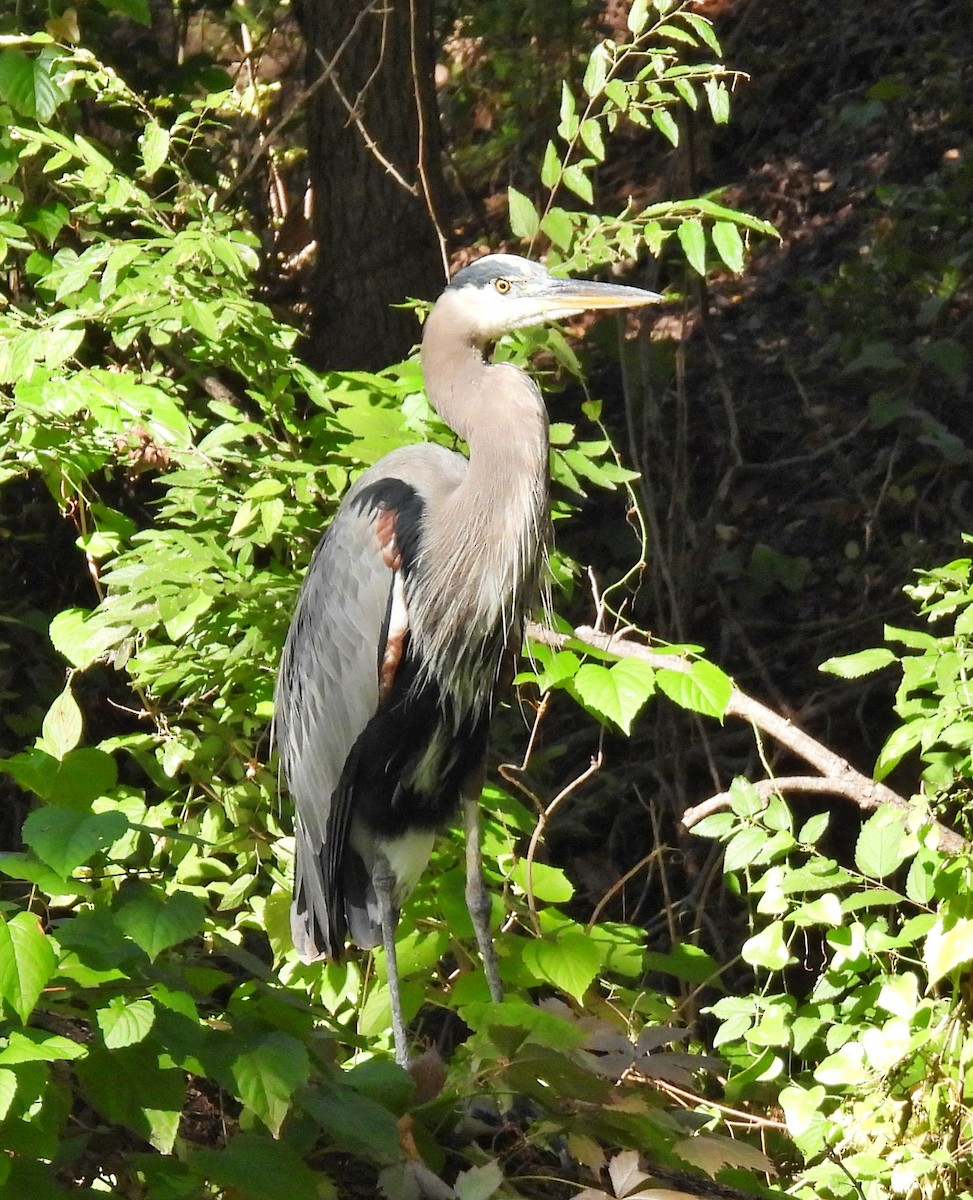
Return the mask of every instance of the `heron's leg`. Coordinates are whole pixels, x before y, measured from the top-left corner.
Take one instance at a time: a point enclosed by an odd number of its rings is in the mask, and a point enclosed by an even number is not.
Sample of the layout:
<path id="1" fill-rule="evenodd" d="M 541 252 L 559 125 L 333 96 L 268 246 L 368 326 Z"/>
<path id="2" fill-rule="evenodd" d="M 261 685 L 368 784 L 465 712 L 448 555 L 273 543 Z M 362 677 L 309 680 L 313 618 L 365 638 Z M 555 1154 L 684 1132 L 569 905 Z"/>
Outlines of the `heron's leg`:
<path id="1" fill-rule="evenodd" d="M 392 1025 L 396 1062 L 404 1068 L 408 1069 L 410 1061 L 408 1050 L 406 1027 L 402 1007 L 397 962 L 396 939 L 397 915 L 392 898 L 395 879 L 385 855 L 377 854 L 373 870 L 373 883 L 378 901 L 383 944 L 385 952 Z"/>
<path id="2" fill-rule="evenodd" d="M 498 1003 L 504 998 L 496 952 L 490 928 L 491 902 L 485 883 L 482 867 L 479 810 L 479 791 L 468 790 L 463 799 L 466 860 L 466 900 L 481 956 L 491 998 Z"/>

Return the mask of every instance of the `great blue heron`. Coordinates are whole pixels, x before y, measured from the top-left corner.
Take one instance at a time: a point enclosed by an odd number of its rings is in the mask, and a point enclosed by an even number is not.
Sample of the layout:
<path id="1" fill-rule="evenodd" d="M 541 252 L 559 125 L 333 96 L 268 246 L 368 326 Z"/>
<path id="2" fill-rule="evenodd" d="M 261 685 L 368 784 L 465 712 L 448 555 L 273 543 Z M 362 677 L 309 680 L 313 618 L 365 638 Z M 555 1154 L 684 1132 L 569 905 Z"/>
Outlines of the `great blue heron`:
<path id="1" fill-rule="evenodd" d="M 478 808 L 491 715 L 521 642 L 523 619 L 536 600 L 548 532 L 548 422 L 542 396 L 531 378 L 513 365 L 489 363 L 483 352 L 504 333 L 588 310 L 640 306 L 661 298 L 641 289 L 552 277 L 544 267 L 520 257 L 496 253 L 465 267 L 449 283 L 424 324 L 421 357 L 428 398 L 447 425 L 468 442 L 469 457 L 427 443 L 395 450 L 363 473 L 345 498 L 310 563 L 285 645 L 276 690 L 275 736 L 287 785 L 295 802 L 296 861 L 291 923 L 295 947 L 304 962 L 341 957 L 347 936 L 361 947 L 385 946 L 397 1060 L 409 1062 L 395 960 L 397 912 L 428 862 L 436 833 L 463 801 L 467 843 L 467 899 L 492 997 L 500 1000 L 501 990 L 479 854 Z"/>

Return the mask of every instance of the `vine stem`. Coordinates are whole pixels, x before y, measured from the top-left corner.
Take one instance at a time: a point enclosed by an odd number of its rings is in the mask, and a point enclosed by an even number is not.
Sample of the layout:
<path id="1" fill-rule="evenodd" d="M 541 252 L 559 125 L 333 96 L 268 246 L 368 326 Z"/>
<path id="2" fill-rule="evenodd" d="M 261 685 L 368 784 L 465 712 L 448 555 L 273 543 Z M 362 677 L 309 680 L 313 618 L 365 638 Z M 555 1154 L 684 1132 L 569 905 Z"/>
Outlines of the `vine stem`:
<path id="1" fill-rule="evenodd" d="M 884 805 L 912 813 L 917 805 L 886 786 L 860 773 L 846 760 L 774 710 L 744 692 L 734 684 L 723 716 L 746 720 L 756 730 L 762 731 L 819 771 L 821 776 L 794 776 L 760 781 L 755 786 L 763 796 L 784 791 L 827 794 L 847 799 L 864 811 L 871 812 Z M 639 658 L 655 668 L 690 673 L 692 663 L 689 659 L 661 653 L 629 638 L 602 633 L 588 626 L 580 626 L 570 634 L 562 634 L 530 622 L 527 628 L 528 637 L 540 643 L 558 649 L 566 648 L 570 642 L 576 642 L 621 658 L 630 657 Z M 687 810 L 682 818 L 683 827 L 690 828 L 707 815 L 729 806 L 729 792 L 722 792 Z M 969 850 L 971 846 L 959 833 L 934 820 L 941 851 L 954 854 Z"/>

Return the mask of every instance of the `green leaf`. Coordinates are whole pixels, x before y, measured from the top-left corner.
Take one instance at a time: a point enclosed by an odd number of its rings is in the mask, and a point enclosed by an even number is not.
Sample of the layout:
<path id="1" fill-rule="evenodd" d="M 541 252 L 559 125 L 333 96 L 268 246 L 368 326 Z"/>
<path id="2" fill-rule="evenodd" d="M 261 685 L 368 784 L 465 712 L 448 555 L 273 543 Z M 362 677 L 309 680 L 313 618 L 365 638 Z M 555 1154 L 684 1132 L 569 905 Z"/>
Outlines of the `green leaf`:
<path id="1" fill-rule="evenodd" d="M 923 732 L 924 723 L 917 720 L 907 722 L 896 727 L 885 743 L 878 755 L 873 772 L 874 778 L 880 782 L 900 763 L 903 758 L 920 744 Z"/>
<path id="2" fill-rule="evenodd" d="M 928 974 L 928 983 L 932 986 L 958 968 L 973 961 L 973 919 L 959 918 L 948 922 L 940 916 L 927 934 L 923 947 L 922 958 Z"/>
<path id="3" fill-rule="evenodd" d="M 688 262 L 699 275 L 705 275 L 706 267 L 706 244 L 704 226 L 698 218 L 691 218 L 681 222 L 677 230 L 678 239 Z"/>
<path id="4" fill-rule="evenodd" d="M 53 1062 L 80 1059 L 87 1055 L 89 1047 L 61 1035 L 46 1034 L 38 1030 L 27 1028 L 22 1032 L 12 1031 L 7 1038 L 7 1045 L 0 1049 L 0 1066 L 12 1066 L 29 1062 Z"/>
<path id="5" fill-rule="evenodd" d="M 720 965 L 702 948 L 687 942 L 676 942 L 667 954 L 649 951 L 639 956 L 643 959 L 645 971 L 661 971 L 673 976 L 677 979 L 692 983 L 701 983 L 716 977 L 720 971 Z"/>
<path id="6" fill-rule="evenodd" d="M 466 1024 L 475 1031 L 487 1032 L 491 1040 L 502 1053 L 512 1055 L 528 1040 L 563 1051 L 573 1049 L 581 1045 L 585 1037 L 584 1031 L 576 1024 L 553 1012 L 521 999 L 499 1001 L 481 1001 L 464 1005 L 460 1009 L 460 1014 Z"/>
<path id="7" fill-rule="evenodd" d="M 563 871 L 559 868 L 542 863 L 534 862 L 528 872 L 528 863 L 526 858 L 520 858 L 516 862 L 510 874 L 510 880 L 527 895 L 529 877 L 533 898 L 549 903 L 562 904 L 570 900 L 574 894 L 574 887 Z"/>
<path id="8" fill-rule="evenodd" d="M 556 987 L 570 995 L 580 1002 L 602 966 L 602 950 L 598 943 L 579 930 L 568 930 L 559 936 L 556 941 L 541 939 L 529 942 L 523 947 L 523 961 L 535 977 Z"/>
<path id="9" fill-rule="evenodd" d="M 83 730 L 83 720 L 81 712 L 74 698 L 70 682 L 51 705 L 44 719 L 42 730 L 42 740 L 39 748 L 48 752 L 57 760 L 63 759 L 67 753 L 76 747 L 81 738 Z"/>
<path id="10" fill-rule="evenodd" d="M 115 1049 L 135 1044 L 143 1040 L 149 1033 L 154 1023 L 156 1011 L 151 1001 L 145 999 L 132 1001 L 120 996 L 115 996 L 95 1014 L 106 1048 Z"/>
<path id="11" fill-rule="evenodd" d="M 884 668 L 897 660 L 895 654 L 887 648 L 872 648 L 848 655 L 830 658 L 820 665 L 819 670 L 846 679 L 858 678 Z"/>
<path id="12" fill-rule="evenodd" d="M 627 658 L 607 667 L 598 664 L 588 663 L 579 668 L 572 681 L 573 687 L 582 704 L 597 716 L 615 723 L 626 733 L 630 732 L 634 718 L 652 694 L 655 684 L 655 673 L 652 667 L 636 658 Z"/>
<path id="13" fill-rule="evenodd" d="M 838 896 L 832 892 L 824 892 L 818 898 L 803 905 L 792 914 L 792 918 L 798 926 L 814 925 L 822 925 L 834 928 L 840 927 L 846 918 Z"/>
<path id="14" fill-rule="evenodd" d="M 855 860 L 857 868 L 864 874 L 875 879 L 882 879 L 896 870 L 915 849 L 914 841 L 907 834 L 904 815 L 896 810 L 884 808 L 874 813 L 862 826 L 855 849 Z"/>
<path id="15" fill-rule="evenodd" d="M 540 223 L 540 219 L 535 207 L 529 198 L 510 185 L 508 189 L 508 207 L 510 228 L 514 235 L 523 240 L 529 240 L 537 233 Z"/>
<path id="16" fill-rule="evenodd" d="M 766 830 L 756 826 L 749 826 L 738 831 L 728 842 L 724 852 L 724 872 L 731 872 L 743 869 L 753 864 L 755 855 L 768 839 L 768 834 Z"/>
<path id="17" fill-rule="evenodd" d="M 855 1086 L 863 1084 L 871 1078 L 872 1074 L 865 1061 L 864 1049 L 860 1042 L 853 1040 L 844 1044 L 837 1052 L 826 1057 L 813 1072 L 813 1076 L 819 1083 L 831 1088 L 846 1086 Z"/>
<path id="18" fill-rule="evenodd" d="M 763 967 L 771 971 L 781 971 L 790 962 L 795 961 L 791 955 L 784 938 L 782 923 L 776 922 L 767 926 L 757 934 L 748 939 L 743 945 L 741 952 L 743 959 L 752 966 Z"/>
<path id="19" fill-rule="evenodd" d="M 562 80 L 558 134 L 566 143 L 571 143 L 577 131 L 579 121 L 576 111 L 575 99 L 567 82 Z"/>
<path id="20" fill-rule="evenodd" d="M 654 34 L 660 39 L 668 38 L 675 42 L 693 46 L 697 45 L 695 36 L 687 30 L 671 24 L 665 24 L 657 27 Z"/>
<path id="21" fill-rule="evenodd" d="M 87 1056 L 76 1068 L 78 1081 L 86 1098 L 109 1122 L 125 1126 L 143 1137 L 162 1153 L 169 1153 L 174 1143 L 186 1093 L 186 1074 L 168 1064 L 168 1057 L 148 1041 L 108 1051 L 93 1044 Z"/>
<path id="22" fill-rule="evenodd" d="M 687 672 L 664 667 L 656 671 L 656 679 L 660 690 L 681 707 L 719 719 L 724 716 L 733 690 L 732 680 L 716 666 L 705 660 L 694 660 Z"/>
<path id="23" fill-rule="evenodd" d="M 633 0 L 626 19 L 627 28 L 634 37 L 638 37 L 644 29 L 648 21 L 648 11 L 649 5 L 648 0 Z"/>
<path id="24" fill-rule="evenodd" d="M 15 1072 L 4 1067 L 0 1072 L 0 1123 L 4 1120 L 9 1112 L 17 1091 L 18 1078 Z"/>
<path id="25" fill-rule="evenodd" d="M 600 123 L 592 117 L 581 122 L 579 133 L 583 143 L 590 152 L 597 162 L 605 161 L 605 146 Z"/>
<path id="26" fill-rule="evenodd" d="M 65 879 L 78 867 L 86 863 L 94 854 L 107 848 L 125 834 L 129 827 L 126 817 L 119 811 L 87 813 L 65 808 L 47 806 L 30 813 L 23 824 L 22 839 L 46 863 Z"/>
<path id="27" fill-rule="evenodd" d="M 799 843 L 804 846 L 811 846 L 817 843 L 827 830 L 830 820 L 830 813 L 824 812 L 810 817 L 801 828 L 798 837 Z"/>
<path id="28" fill-rule="evenodd" d="M 744 245 L 738 228 L 734 223 L 723 221 L 717 221 L 712 228 L 712 239 L 715 247 L 722 260 L 734 273 L 741 274 L 744 268 Z"/>
<path id="29" fill-rule="evenodd" d="M 714 124 L 726 124 L 729 119 L 730 111 L 730 96 L 725 84 L 721 81 L 710 78 L 705 81 L 704 87 Z"/>
<path id="30" fill-rule="evenodd" d="M 562 181 L 565 186 L 588 204 L 593 204 L 593 190 L 591 181 L 584 168 L 581 164 L 575 163 L 565 168 L 562 177 Z"/>
<path id="31" fill-rule="evenodd" d="M 0 760 L 0 769 L 10 774 L 20 785 L 53 804 L 89 810 L 94 800 L 106 794 L 116 783 L 117 769 L 112 755 L 91 746 L 69 751 L 61 762 L 40 750 L 31 750 L 6 760 Z"/>
<path id="32" fill-rule="evenodd" d="M 679 15 L 694 31 L 705 44 L 717 55 L 722 55 L 722 50 L 710 20 L 698 14 L 681 10 Z"/>
<path id="33" fill-rule="evenodd" d="M 677 121 L 667 109 L 657 108 L 652 111 L 652 122 L 668 141 L 676 148 L 679 143 L 680 133 Z"/>
<path id="34" fill-rule="evenodd" d="M 338 1146 L 355 1154 L 364 1154 L 379 1161 L 397 1158 L 400 1149 L 397 1124 L 393 1113 L 374 1099 L 341 1084 L 332 1083 L 330 1087 L 303 1091 L 296 1097 L 300 1107 L 312 1117 Z"/>
<path id="35" fill-rule="evenodd" d="M 240 1195 L 249 1200 L 266 1200 L 270 1197 L 284 1197 L 288 1200 L 324 1200 L 334 1195 L 325 1176 L 309 1168 L 295 1150 L 285 1143 L 247 1132 L 239 1132 L 223 1150 L 187 1149 L 186 1161 L 195 1175 L 207 1184 L 213 1184 L 227 1194 Z"/>
<path id="36" fill-rule="evenodd" d="M 551 209 L 545 216 L 541 222 L 541 229 L 560 251 L 567 252 L 575 235 L 575 225 L 571 220 L 571 215 L 564 209 Z"/>
<path id="37" fill-rule="evenodd" d="M 151 179 L 165 162 L 169 152 L 170 138 L 169 132 L 165 129 L 155 120 L 150 120 L 146 125 L 139 140 L 141 146 L 146 179 Z"/>
<path id="38" fill-rule="evenodd" d="M 597 96 L 601 91 L 605 83 L 610 63 L 609 43 L 601 41 L 594 48 L 589 57 L 582 83 L 583 90 L 590 99 Z"/>
<path id="39" fill-rule="evenodd" d="M 69 884 L 63 877 L 33 855 L 9 853 L 0 853 L 0 871 L 12 878 L 33 883 L 42 891 L 50 895 L 61 895 L 68 891 L 83 896 L 88 894 L 88 888 L 75 880 Z"/>
<path id="40" fill-rule="evenodd" d="M 784 1113 L 788 1131 L 795 1139 L 803 1137 L 814 1124 L 823 1118 L 823 1106 L 827 1093 L 825 1087 L 819 1084 L 807 1089 L 795 1084 L 790 1084 L 779 1092 L 779 1100 Z"/>
<path id="41" fill-rule="evenodd" d="M 910 866 L 906 881 L 906 894 L 910 900 L 919 905 L 928 905 L 934 900 L 936 893 L 936 879 L 942 863 L 942 857 L 933 851 L 923 847 L 919 850 Z"/>
<path id="42" fill-rule="evenodd" d="M 186 940 L 199 931 L 205 919 L 205 906 L 197 897 L 183 890 L 176 890 L 166 894 L 146 884 L 137 883 L 127 885 L 121 890 L 115 911 L 115 922 L 153 960 L 165 949 Z"/>
<path id="43" fill-rule="evenodd" d="M 548 141 L 542 162 L 540 177 L 543 186 L 552 190 L 558 182 L 561 168 L 561 162 L 553 141 Z"/>
<path id="44" fill-rule="evenodd" d="M 49 46 L 35 56 L 29 56 L 17 49 L 11 48 L 0 51 L 0 98 L 22 115 L 45 124 L 50 121 L 59 105 L 66 99 L 67 95 L 54 76 L 53 71 L 60 54 Z"/>
<path id="45" fill-rule="evenodd" d="M 503 1170 L 494 1158 L 481 1165 L 473 1166 L 461 1172 L 455 1181 L 454 1190 L 457 1200 L 488 1200 L 498 1192 L 504 1182 Z"/>
<path id="46" fill-rule="evenodd" d="M 248 1108 L 252 1110 L 276 1138 L 291 1106 L 294 1093 L 307 1082 L 310 1066 L 306 1048 L 294 1038 L 284 1032 L 275 1032 L 265 1036 L 245 1052 L 237 1056 L 232 1065 L 232 1072 L 240 1098 Z"/>
<path id="47" fill-rule="evenodd" d="M 49 940 L 40 927 L 39 918 L 33 913 L 24 910 L 7 921 L 0 920 L 0 996 L 17 1014 L 23 1023 L 27 1022 L 44 988 L 56 970 L 57 960 Z"/>

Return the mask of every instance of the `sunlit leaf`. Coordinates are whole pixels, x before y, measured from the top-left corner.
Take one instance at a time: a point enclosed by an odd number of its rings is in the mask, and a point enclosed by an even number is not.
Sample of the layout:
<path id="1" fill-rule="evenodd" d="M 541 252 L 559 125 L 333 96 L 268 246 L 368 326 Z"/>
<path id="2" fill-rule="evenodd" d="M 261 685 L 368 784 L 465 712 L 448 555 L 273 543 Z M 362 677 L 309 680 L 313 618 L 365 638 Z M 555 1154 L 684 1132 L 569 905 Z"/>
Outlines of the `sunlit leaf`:
<path id="1" fill-rule="evenodd" d="M 632 721 L 652 694 L 655 684 L 655 673 L 652 667 L 636 658 L 626 658 L 608 667 L 590 663 L 581 666 L 573 678 L 572 685 L 583 704 L 598 716 L 613 722 L 627 733 L 631 730 Z"/>
<path id="2" fill-rule="evenodd" d="M 582 83 L 583 89 L 586 95 L 593 98 L 599 94 L 604 86 L 610 64 L 609 43 L 602 41 L 597 44 L 591 52 Z"/>
<path id="3" fill-rule="evenodd" d="M 593 204 L 593 187 L 589 176 L 581 164 L 575 163 L 565 168 L 562 177 L 563 184 L 588 204 Z"/>
<path id="4" fill-rule="evenodd" d="M 712 227 L 712 239 L 715 247 L 723 262 L 733 271 L 739 274 L 744 270 L 744 246 L 738 227 L 734 223 L 726 221 L 718 221 Z"/>
<path id="5" fill-rule="evenodd" d="M 498 1162 L 494 1159 L 481 1165 L 468 1168 L 460 1173 L 454 1185 L 454 1190 L 457 1200 L 486 1200 L 495 1195 L 504 1182 L 503 1172 Z"/>
<path id="6" fill-rule="evenodd" d="M 62 877 L 67 878 L 75 868 L 85 863 L 96 853 L 107 848 L 124 835 L 128 828 L 128 821 L 122 813 L 113 811 L 90 813 L 64 808 L 45 806 L 29 814 L 24 823 L 22 834 L 24 842 L 32 848 L 36 854 Z"/>
<path id="7" fill-rule="evenodd" d="M 194 935 L 202 926 L 205 916 L 205 908 L 197 897 L 183 890 L 174 889 L 166 893 L 145 884 L 129 884 L 121 893 L 114 913 L 116 924 L 153 960 L 165 949 L 181 942 Z"/>
<path id="8" fill-rule="evenodd" d="M 637 37 L 644 29 L 648 21 L 648 13 L 649 5 L 648 0 L 633 0 L 626 19 L 627 28 L 632 35 Z"/>
<path id="9" fill-rule="evenodd" d="M 687 672 L 663 667 L 656 671 L 656 679 L 660 690 L 680 706 L 716 718 L 723 718 L 733 690 L 732 680 L 715 665 L 705 660 L 693 660 Z"/>
<path id="10" fill-rule="evenodd" d="M 144 1039 L 151 1029 L 155 1019 L 155 1007 L 150 1000 L 132 1000 L 119 996 L 111 998 L 106 1005 L 96 1011 L 96 1017 L 106 1048 L 111 1049 L 132 1045 Z"/>
<path id="11" fill-rule="evenodd" d="M 574 894 L 574 887 L 562 869 L 539 862 L 528 863 L 527 858 L 519 858 L 510 873 L 511 882 L 517 886 L 526 894 L 529 880 L 531 893 L 535 899 L 550 903 L 562 904 L 570 900 Z"/>
<path id="12" fill-rule="evenodd" d="M 657 108 L 652 110 L 652 122 L 674 148 L 678 146 L 680 138 L 680 133 L 677 121 L 667 109 Z"/>
<path id="13" fill-rule="evenodd" d="M 961 966 L 973 961 L 973 919 L 961 918 L 946 921 L 940 916 L 929 931 L 924 942 L 922 955 L 931 986 Z"/>
<path id="14" fill-rule="evenodd" d="M 510 228 L 515 236 L 524 240 L 529 240 L 537 233 L 540 223 L 540 218 L 534 205 L 527 196 L 511 186 L 508 189 L 508 204 Z"/>
<path id="15" fill-rule="evenodd" d="M 83 718 L 69 682 L 50 707 L 44 719 L 42 730 L 42 748 L 59 760 L 76 747 L 81 738 L 83 730 Z"/>
<path id="16" fill-rule="evenodd" d="M 0 1071 L 0 1122 L 5 1119 L 11 1107 L 17 1091 L 17 1074 L 12 1070 L 3 1067 Z"/>
<path id="17" fill-rule="evenodd" d="M 828 659 L 820 665 L 819 670 L 847 679 L 857 678 L 877 671 L 896 661 L 896 657 L 893 652 L 886 648 L 871 648 L 856 653 Z"/>
<path id="18" fill-rule="evenodd" d="M 824 1058 L 813 1071 L 814 1078 L 821 1084 L 831 1088 L 836 1087 L 860 1085 L 868 1080 L 872 1073 L 865 1061 L 864 1047 L 858 1040 L 849 1040 L 838 1051 Z"/>
<path id="19" fill-rule="evenodd" d="M 7 922 L 0 916 L 0 998 L 26 1023 L 38 1001 L 43 990 L 56 969 L 56 957 L 49 940 L 42 930 L 37 916 L 28 910 L 14 914 Z"/>
<path id="20" fill-rule="evenodd" d="M 57 56 L 51 48 L 47 48 L 34 55 L 29 55 L 16 48 L 8 48 L 0 51 L 0 100 L 4 101 L 24 117 L 35 118 L 43 123 L 49 122 L 56 110 L 68 96 L 54 75 L 54 65 L 57 61 Z"/>
<path id="21" fill-rule="evenodd" d="M 710 109 L 714 124 L 724 124 L 729 120 L 730 112 L 730 97 L 728 89 L 723 81 L 710 78 L 704 82 L 704 89 Z"/>
<path id="22" fill-rule="evenodd" d="M 915 849 L 914 841 L 907 835 L 904 815 L 894 810 L 883 808 L 874 813 L 862 826 L 855 848 L 855 861 L 858 868 L 864 874 L 875 879 L 882 879 L 896 870 Z"/>
<path id="23" fill-rule="evenodd" d="M 293 1096 L 297 1089 L 307 1082 L 310 1066 L 307 1050 L 299 1041 L 282 1032 L 274 1032 L 264 1036 L 233 1061 L 232 1073 L 242 1100 L 276 1137 L 291 1106 Z"/>
<path id="24" fill-rule="evenodd" d="M 706 242 L 703 224 L 698 218 L 691 218 L 680 223 L 677 230 L 677 234 L 680 244 L 689 263 L 698 274 L 705 275 L 706 267 Z"/>
<path id="25" fill-rule="evenodd" d="M 567 930 L 554 941 L 540 939 L 527 943 L 523 951 L 524 962 L 536 977 L 569 994 L 580 1002 L 602 966 L 602 951 L 599 945 L 579 931 Z"/>
<path id="26" fill-rule="evenodd" d="M 780 923 L 774 923 L 767 926 L 757 934 L 746 940 L 741 950 L 742 958 L 751 965 L 761 967 L 771 971 L 781 971 L 789 962 L 794 961 L 784 938 L 783 927 Z"/>
<path id="27" fill-rule="evenodd" d="M 153 120 L 147 123 L 140 139 L 146 178 L 151 179 L 165 162 L 169 152 L 170 140 L 169 132 Z"/>
<path id="28" fill-rule="evenodd" d="M 0 1065 L 6 1067 L 29 1062 L 53 1062 L 83 1058 L 88 1052 L 88 1046 L 57 1034 L 47 1034 L 42 1031 L 28 1028 L 21 1032 L 12 1030 L 6 1040 L 6 1045 L 0 1049 Z"/>

